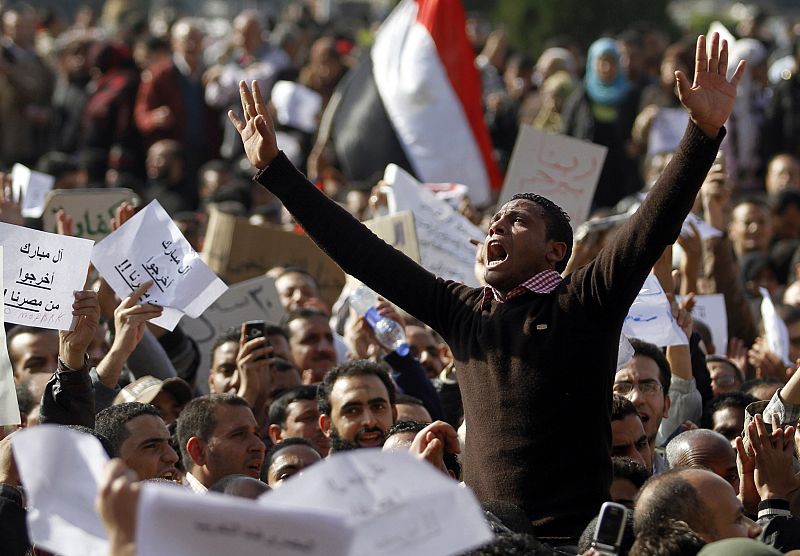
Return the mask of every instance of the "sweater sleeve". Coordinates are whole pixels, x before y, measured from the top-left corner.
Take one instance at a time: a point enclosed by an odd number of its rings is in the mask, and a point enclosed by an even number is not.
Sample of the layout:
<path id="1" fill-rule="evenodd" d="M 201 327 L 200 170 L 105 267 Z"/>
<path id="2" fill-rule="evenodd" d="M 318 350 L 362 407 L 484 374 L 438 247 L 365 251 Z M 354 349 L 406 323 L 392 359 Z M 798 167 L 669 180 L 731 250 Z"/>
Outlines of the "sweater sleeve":
<path id="1" fill-rule="evenodd" d="M 392 367 L 394 379 L 400 389 L 406 394 L 417 398 L 422 401 L 434 421 L 441 420 L 445 418 L 441 402 L 433 384 L 427 376 L 424 367 L 411 355 L 402 356 L 394 352 L 385 357 L 385 361 Z"/>
<path id="2" fill-rule="evenodd" d="M 464 305 L 458 303 L 459 289 L 472 291 L 472 288 L 438 278 L 402 253 L 386 243 L 310 183 L 281 152 L 269 166 L 257 174 L 254 179 L 278 197 L 317 245 L 347 273 L 357 278 L 382 296 L 432 327 L 446 338 L 448 326 L 458 308 L 464 309 Z"/>
<path id="3" fill-rule="evenodd" d="M 88 363 L 80 370 L 69 369 L 59 358 L 57 369 L 47 384 L 42 398 L 40 412 L 40 423 L 45 424 L 78 425 L 94 428 L 95 420 L 95 394 L 89 372 Z"/>
<path id="4" fill-rule="evenodd" d="M 610 244 L 605 247 L 594 261 L 575 271 L 572 281 L 579 299 L 585 307 L 592 308 L 600 314 L 620 320 L 624 318 L 652 267 L 667 246 L 676 242 L 682 225 L 713 162 L 725 133 L 724 127 L 715 139 L 709 138 L 691 121 L 677 151 L 637 211 L 619 230 Z"/>

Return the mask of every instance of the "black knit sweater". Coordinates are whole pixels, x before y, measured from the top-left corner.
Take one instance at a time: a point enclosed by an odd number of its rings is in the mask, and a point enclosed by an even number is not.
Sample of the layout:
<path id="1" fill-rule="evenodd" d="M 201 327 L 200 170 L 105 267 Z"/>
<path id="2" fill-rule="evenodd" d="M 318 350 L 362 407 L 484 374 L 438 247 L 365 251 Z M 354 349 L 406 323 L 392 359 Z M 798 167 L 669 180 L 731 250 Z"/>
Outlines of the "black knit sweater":
<path id="1" fill-rule="evenodd" d="M 502 500 L 518 504 L 528 515 L 542 537 L 577 537 L 607 499 L 611 480 L 610 449 L 610 405 L 619 338 L 623 321 L 647 274 L 666 246 L 673 243 L 717 152 L 724 130 L 712 141 L 691 123 L 676 154 L 639 210 L 594 261 L 570 274 L 551 294 L 528 294 L 481 310 L 483 291 L 437 277 L 385 243 L 310 184 L 281 153 L 270 166 L 256 176 L 256 180 L 276 194 L 319 246 L 346 271 L 433 328 L 445 339 L 455 356 L 467 425 L 464 479 L 482 501 Z"/>

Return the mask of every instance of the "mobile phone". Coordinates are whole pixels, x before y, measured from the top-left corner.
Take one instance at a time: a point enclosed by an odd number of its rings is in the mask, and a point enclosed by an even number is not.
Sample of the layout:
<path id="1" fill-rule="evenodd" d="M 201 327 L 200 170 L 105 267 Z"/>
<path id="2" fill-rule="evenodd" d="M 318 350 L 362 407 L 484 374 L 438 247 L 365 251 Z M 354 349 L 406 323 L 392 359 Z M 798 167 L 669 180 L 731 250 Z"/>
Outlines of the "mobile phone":
<path id="1" fill-rule="evenodd" d="M 592 547 L 603 555 L 617 555 L 619 552 L 627 519 L 627 508 L 620 504 L 612 502 L 607 502 L 602 505 L 592 539 Z"/>
<path id="2" fill-rule="evenodd" d="M 264 320 L 253 320 L 244 322 L 245 328 L 245 342 L 258 338 L 264 338 L 265 342 L 264 346 L 266 347 L 270 346 L 270 344 L 266 334 L 266 325 Z M 258 359 L 266 359 L 266 355 L 264 357 Z"/>

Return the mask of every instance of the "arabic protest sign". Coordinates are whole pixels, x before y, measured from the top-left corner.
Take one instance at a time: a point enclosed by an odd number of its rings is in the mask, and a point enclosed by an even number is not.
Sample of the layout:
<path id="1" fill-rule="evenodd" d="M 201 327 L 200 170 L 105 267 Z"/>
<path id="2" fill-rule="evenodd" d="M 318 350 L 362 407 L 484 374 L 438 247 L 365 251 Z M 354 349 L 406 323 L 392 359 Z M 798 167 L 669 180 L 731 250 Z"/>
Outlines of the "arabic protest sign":
<path id="1" fill-rule="evenodd" d="M 663 347 L 674 345 L 688 345 L 688 340 L 685 335 L 672 316 L 670 304 L 657 278 L 651 274 L 647 278 L 640 292 L 634 301 L 624 322 L 622 332 L 629 338 L 636 338 Z"/>
<path id="2" fill-rule="evenodd" d="M 212 209 L 210 213 L 203 253 L 203 260 L 228 283 L 232 284 L 256 277 L 277 266 L 294 266 L 302 268 L 315 277 L 320 287 L 322 298 L 329 305 L 335 301 L 345 282 L 344 272 L 305 235 L 270 227 L 250 224 L 247 219 L 228 214 Z"/>
<path id="3" fill-rule="evenodd" d="M 280 488 L 266 493 L 258 499 L 259 503 L 271 508 L 296 507 L 341 511 L 346 518 L 348 527 L 355 531 L 354 543 L 349 553 L 354 556 L 369 556 L 379 554 L 390 554 L 394 556 L 417 556 L 421 554 L 459 554 L 494 539 L 472 490 L 462 487 L 429 464 L 416 459 L 407 453 L 386 453 L 372 449 L 338 453 L 327 459 L 325 463 L 307 468 L 302 476 L 286 482 Z"/>
<path id="4" fill-rule="evenodd" d="M 52 189 L 55 182 L 55 178 L 49 175 L 34 171 L 21 164 L 18 163 L 13 166 L 11 175 L 12 179 L 12 189 L 14 198 L 19 199 L 22 195 L 22 215 L 27 218 L 37 218 L 41 216 L 45 203 L 45 196 Z"/>
<path id="5" fill-rule="evenodd" d="M 18 431 L 12 438 L 12 448 L 22 482 L 25 486 L 28 507 L 27 523 L 32 542 L 45 550 L 65 556 L 107 556 L 108 544 L 105 530 L 94 510 L 94 503 L 103 468 L 109 459 L 98 440 L 93 436 L 64 427 L 46 424 Z"/>
<path id="6" fill-rule="evenodd" d="M 142 301 L 166 307 L 162 316 L 151 321 L 155 324 L 172 331 L 184 313 L 196 318 L 228 288 L 201 259 L 181 233 L 158 201 L 153 201 L 118 229 L 96 245 L 92 252 L 92 262 L 119 297 L 126 297 L 143 283 L 151 279 L 154 283 L 144 296 Z"/>
<path id="7" fill-rule="evenodd" d="M 143 484 L 137 515 L 136 548 L 138 556 L 162 556 L 166 554 L 200 556 L 218 556 L 222 554 L 261 554 L 273 556 L 344 556 L 350 554 L 353 532 L 348 528 L 341 512 L 308 508 L 285 508 L 275 509 L 259 505 L 250 500 L 210 492 L 201 496 L 181 488 L 158 484 Z"/>
<path id="8" fill-rule="evenodd" d="M 73 234 L 78 237 L 99 241 L 111 233 L 111 222 L 115 215 L 116 210 L 124 201 L 134 206 L 139 206 L 139 198 L 132 190 L 123 188 L 104 189 L 54 190 L 48 193 L 46 199 L 42 216 L 43 220 L 43 230 L 56 233 L 56 215 L 62 208 L 73 220 Z"/>
<path id="9" fill-rule="evenodd" d="M 385 189 L 388 198 L 389 212 L 395 214 L 409 210 L 414 216 L 421 265 L 434 274 L 446 279 L 450 279 L 475 287 L 479 285 L 474 275 L 475 247 L 469 240 L 473 239 L 483 242 L 485 234 L 446 202 L 439 199 L 412 176 L 394 164 L 389 164 L 385 171 L 384 180 L 390 187 Z"/>
<path id="10" fill-rule="evenodd" d="M 59 330 L 70 330 L 72 325 L 72 304 L 74 300 L 73 292 L 82 289 L 86 278 L 93 241 L 47 233 L 24 227 L 0 223 L 0 244 L 4 249 L 3 279 L 4 283 L 4 312 L 6 322 Z"/>
<path id="11" fill-rule="evenodd" d="M 499 201 L 499 205 L 505 204 L 515 193 L 532 192 L 542 195 L 560 206 L 570 216 L 573 229 L 585 221 L 588 216 L 591 204 L 607 151 L 606 147 L 562 135 L 546 133 L 525 124 L 520 131 L 511 157 L 509 167 Z"/>
<path id="12" fill-rule="evenodd" d="M 5 425 L 17 425 L 21 423 L 19 410 L 12 367 L 7 346 L 3 312 L 0 312 L 0 426 Z M 3 289 L 3 247 L 0 245 L 0 289 Z"/>
<path id="13" fill-rule="evenodd" d="M 197 342 L 201 357 L 196 384 L 200 389 L 207 389 L 207 373 L 211 366 L 210 351 L 214 341 L 218 335 L 233 326 L 239 326 L 247 320 L 264 320 L 275 324 L 279 323 L 284 314 L 272 277 L 261 276 L 232 286 L 213 303 L 197 318 L 184 317 L 181 322 L 182 329 Z"/>

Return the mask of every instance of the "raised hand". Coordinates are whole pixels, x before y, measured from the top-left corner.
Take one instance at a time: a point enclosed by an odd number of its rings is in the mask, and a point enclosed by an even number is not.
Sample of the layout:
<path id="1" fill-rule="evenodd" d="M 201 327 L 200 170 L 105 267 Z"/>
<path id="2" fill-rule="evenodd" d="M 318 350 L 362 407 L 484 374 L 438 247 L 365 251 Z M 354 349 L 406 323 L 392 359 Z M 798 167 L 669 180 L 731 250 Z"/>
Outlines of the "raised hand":
<path id="1" fill-rule="evenodd" d="M 90 290 L 81 290 L 74 293 L 75 300 L 72 306 L 72 313 L 75 325 L 71 331 L 59 331 L 59 356 L 68 367 L 75 370 L 82 369 L 84 365 L 84 358 L 89 345 L 94 338 L 99 323 L 100 309 L 97 292 Z"/>
<path id="2" fill-rule="evenodd" d="M 727 78 L 728 58 L 728 44 L 724 39 L 720 47 L 719 33 L 712 34 L 710 57 L 706 52 L 706 38 L 702 35 L 698 36 L 694 80 L 692 84 L 680 70 L 675 73 L 678 86 L 679 98 L 695 123 L 707 136 L 715 138 L 731 113 L 735 102 L 737 85 L 743 75 L 746 63 L 742 59 L 729 82 Z"/>
<path id="3" fill-rule="evenodd" d="M 251 164 L 261 171 L 270 164 L 279 153 L 273 124 L 266 104 L 263 99 L 258 83 L 254 80 L 252 84 L 252 94 L 244 81 L 240 82 L 240 95 L 245 119 L 244 123 L 232 110 L 228 112 L 229 118 L 236 128 L 242 139 L 246 155 Z"/>

